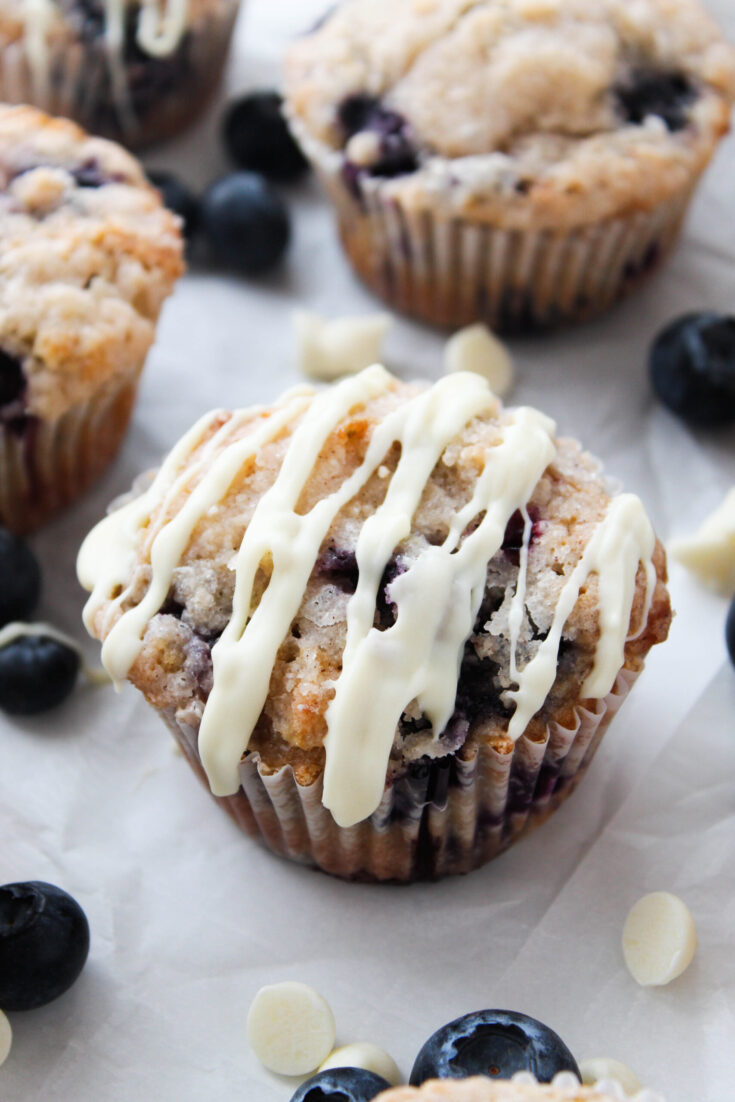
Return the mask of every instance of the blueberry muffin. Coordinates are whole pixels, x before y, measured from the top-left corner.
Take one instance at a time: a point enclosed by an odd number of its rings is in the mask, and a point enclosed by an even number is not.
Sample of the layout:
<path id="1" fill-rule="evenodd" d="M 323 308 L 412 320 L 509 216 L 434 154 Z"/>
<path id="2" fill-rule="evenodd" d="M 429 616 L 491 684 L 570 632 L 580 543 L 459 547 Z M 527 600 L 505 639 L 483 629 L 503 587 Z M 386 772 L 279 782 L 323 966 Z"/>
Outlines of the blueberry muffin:
<path id="1" fill-rule="evenodd" d="M 496 328 L 523 329 L 583 318 L 604 310 L 657 265 L 673 245 L 694 187 L 727 129 L 735 90 L 735 53 L 696 0 L 398 0 L 344 0 L 318 28 L 292 45 L 286 63 L 287 109 L 293 130 L 335 204 L 343 244 L 358 274 L 394 307 L 437 324 L 457 326 L 481 319 Z"/>
<path id="2" fill-rule="evenodd" d="M 19 0 L 0 0 L 0 99 L 13 103 L 31 103 L 55 115 L 70 116 L 90 131 L 137 147 L 172 136 L 198 115 L 219 82 L 240 0 Z"/>
<path id="3" fill-rule="evenodd" d="M 54 510 L 76 498 L 102 471 L 118 449 L 129 420 L 141 369 L 154 337 L 158 313 L 183 269 L 179 220 L 162 206 L 158 194 L 147 182 L 139 164 L 121 148 L 104 140 L 89 137 L 70 121 L 54 119 L 30 107 L 0 107 L 0 522 L 20 533 L 40 525 Z"/>
<path id="4" fill-rule="evenodd" d="M 435 1080 L 424 1083 L 420 1088 L 398 1087 L 379 1095 L 375 1102 L 620 1102 L 628 1097 L 612 1085 L 601 1084 L 595 1087 L 533 1084 L 519 1081 L 493 1081 L 487 1078 L 477 1077 L 464 1080 Z M 664 1102 L 660 1095 L 644 1089 L 628 1102 Z"/>
<path id="5" fill-rule="evenodd" d="M 321 392 L 299 387 L 273 406 L 208 414 L 176 445 L 149 486 L 100 523 L 81 546 L 79 579 L 91 593 L 84 615 L 88 630 L 103 642 L 102 659 L 116 683 L 127 677 L 159 712 L 219 801 L 245 829 L 279 853 L 345 877 L 406 880 L 470 871 L 507 847 L 522 831 L 543 821 L 574 789 L 652 645 L 666 638 L 670 618 L 664 556 L 638 499 L 631 494 L 610 498 L 595 461 L 570 440 L 556 440 L 552 421 L 531 408 L 504 410 L 481 377 L 461 372 L 430 386 L 402 384 L 378 365 Z"/>

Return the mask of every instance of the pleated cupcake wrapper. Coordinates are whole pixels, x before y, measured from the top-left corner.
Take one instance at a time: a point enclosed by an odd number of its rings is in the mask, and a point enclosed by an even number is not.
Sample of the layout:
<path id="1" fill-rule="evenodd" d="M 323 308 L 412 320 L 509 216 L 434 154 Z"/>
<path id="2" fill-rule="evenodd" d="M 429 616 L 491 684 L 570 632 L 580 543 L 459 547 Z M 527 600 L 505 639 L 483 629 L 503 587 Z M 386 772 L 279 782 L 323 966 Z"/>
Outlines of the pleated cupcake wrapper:
<path id="1" fill-rule="evenodd" d="M 565 232 L 506 230 L 451 214 L 448 200 L 446 214 L 410 209 L 396 197 L 393 181 L 361 174 L 350 186 L 344 177 L 342 156 L 311 138 L 297 120 L 289 119 L 291 128 L 336 208 L 340 235 L 346 252 L 358 274 L 370 288 L 395 309 L 437 325 L 456 328 L 480 320 L 499 331 L 523 331 L 549 327 L 568 321 L 579 321 L 603 312 L 637 285 L 665 257 L 674 244 L 699 177 L 649 212 L 640 211 Z"/>
<path id="2" fill-rule="evenodd" d="M 156 104 L 144 120 L 138 120 L 122 101 L 116 101 L 111 78 L 111 68 L 101 41 L 96 41 L 89 46 L 76 42 L 48 42 L 45 80 L 37 82 L 29 62 L 24 38 L 6 45 L 0 53 L 0 101 L 12 104 L 31 104 L 53 115 L 72 118 L 92 133 L 123 141 L 128 145 L 145 145 L 173 134 L 198 114 L 219 82 L 230 43 L 240 0 L 222 0 L 219 10 L 200 20 L 190 31 L 186 42 L 188 74 L 181 87 L 170 93 L 158 95 Z"/>
<path id="3" fill-rule="evenodd" d="M 462 761 L 459 757 L 438 760 L 424 769 L 420 778 L 406 776 L 387 786 L 379 806 L 369 819 L 348 828 L 340 828 L 322 803 L 322 778 L 307 786 L 298 783 L 290 766 L 271 773 L 255 755 L 248 755 L 241 766 L 241 789 L 234 796 L 216 799 L 243 829 L 278 854 L 348 879 L 411 881 L 469 872 L 505 850 L 523 833 L 544 822 L 574 789 L 586 770 L 607 727 L 630 690 L 638 674 L 624 668 L 607 698 L 576 709 L 574 721 L 569 727 L 552 721 L 542 742 L 521 737 L 511 752 L 504 753 L 486 744 Z M 207 784 L 197 753 L 197 719 L 188 724 L 169 711 L 161 713 L 197 774 Z"/>
<path id="4" fill-rule="evenodd" d="M 21 426 L 0 423 L 0 523 L 19 533 L 27 532 L 39 526 L 55 512 L 75 499 L 99 477 L 118 450 L 128 425 L 136 393 L 138 378 L 129 376 L 102 387 L 88 401 L 76 404 L 55 421 L 47 422 L 30 417 Z"/>

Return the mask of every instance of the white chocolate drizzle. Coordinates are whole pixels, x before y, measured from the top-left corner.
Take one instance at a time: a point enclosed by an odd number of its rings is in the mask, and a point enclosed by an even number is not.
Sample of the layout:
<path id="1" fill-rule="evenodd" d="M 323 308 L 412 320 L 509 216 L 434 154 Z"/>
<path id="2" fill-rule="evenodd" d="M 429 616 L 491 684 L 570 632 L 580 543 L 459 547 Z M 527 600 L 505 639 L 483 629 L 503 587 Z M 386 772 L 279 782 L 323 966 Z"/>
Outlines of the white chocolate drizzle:
<path id="1" fill-rule="evenodd" d="M 137 22 L 136 43 L 149 57 L 160 58 L 172 55 L 180 44 L 186 31 L 189 15 L 189 0 L 142 0 Z M 118 112 L 121 125 L 126 132 L 134 131 L 137 124 L 130 100 L 124 55 L 126 10 L 130 5 L 130 0 L 103 0 L 104 14 L 104 39 L 113 98 Z M 24 0 L 24 38 L 26 58 L 31 74 L 35 98 L 40 106 L 49 106 L 49 41 L 56 10 L 53 0 Z"/>
<path id="2" fill-rule="evenodd" d="M 529 407 L 507 411 L 468 501 L 455 514 L 443 544 L 427 547 L 389 586 L 396 621 L 382 632 L 373 623 L 383 570 L 409 532 L 430 476 L 448 445 L 476 418 L 497 413 L 498 403 L 483 378 L 466 372 L 448 376 L 391 410 L 373 430 L 363 461 L 338 488 L 304 512 L 298 506 L 322 450 L 339 425 L 356 409 L 392 390 L 394 379 L 378 365 L 317 394 L 307 387 L 291 391 L 273 408 L 208 414 L 173 449 L 147 491 L 108 516 L 88 536 L 78 557 L 79 580 L 91 591 L 84 622 L 104 637 L 103 663 L 118 684 L 136 660 L 149 619 L 162 608 L 196 525 L 225 497 L 232 483 L 266 443 L 287 435 L 286 450 L 277 477 L 257 503 L 234 562 L 235 584 L 231 619 L 212 650 L 213 688 L 205 705 L 199 733 L 199 753 L 214 795 L 231 795 L 240 787 L 240 762 L 263 710 L 277 654 L 298 611 L 321 547 L 337 515 L 376 474 L 386 483 L 385 499 L 360 529 L 356 550 L 359 581 L 349 602 L 342 666 L 327 710 L 323 802 L 340 826 L 348 827 L 370 816 L 382 798 L 390 752 L 401 715 L 414 700 L 439 738 L 453 714 L 462 655 L 483 599 L 488 563 L 501 548 L 509 519 L 520 509 L 524 524 L 516 588 L 509 609 L 511 700 L 516 706 L 507 733 L 516 740 L 542 706 L 554 682 L 562 631 L 590 574 L 598 575 L 599 635 L 593 666 L 581 690 L 585 699 L 607 696 L 623 663 L 640 563 L 646 575 L 647 594 L 639 631 L 646 627 L 655 582 L 654 535 L 639 500 L 630 494 L 614 498 L 561 591 L 549 633 L 532 659 L 518 669 L 517 650 L 524 616 L 532 527 L 528 504 L 541 477 L 556 455 L 553 421 Z M 151 566 L 143 595 L 136 594 L 142 576 L 133 570 L 148 551 Z M 401 456 L 392 475 L 385 466 L 386 456 L 398 444 Z"/>

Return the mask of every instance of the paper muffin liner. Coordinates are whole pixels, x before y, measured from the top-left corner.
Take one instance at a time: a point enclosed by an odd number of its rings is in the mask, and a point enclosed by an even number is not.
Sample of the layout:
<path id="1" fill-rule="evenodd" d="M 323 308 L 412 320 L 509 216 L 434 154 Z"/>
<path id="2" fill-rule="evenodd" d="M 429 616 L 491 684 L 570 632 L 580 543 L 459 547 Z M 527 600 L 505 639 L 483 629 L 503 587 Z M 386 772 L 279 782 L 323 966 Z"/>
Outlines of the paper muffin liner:
<path id="1" fill-rule="evenodd" d="M 0 423 L 0 523 L 21 534 L 38 527 L 59 509 L 73 501 L 100 476 L 119 449 L 129 422 L 137 390 L 138 378 L 136 374 L 112 382 L 101 388 L 86 401 L 75 405 L 55 421 L 47 422 L 31 416 L 6 424 Z"/>
<path id="2" fill-rule="evenodd" d="M 30 63 L 26 40 L 22 38 L 6 45 L 0 51 L 0 101 L 12 104 L 31 104 L 53 115 L 71 118 L 91 133 L 123 142 L 127 147 L 138 148 L 170 137 L 183 129 L 201 113 L 220 82 L 241 0 L 219 0 L 186 31 L 179 45 L 172 54 L 161 58 L 143 56 L 131 65 L 141 81 L 149 65 L 150 106 L 141 116 L 137 115 L 129 100 L 117 86 L 119 79 L 101 37 L 85 43 L 79 40 L 48 41 L 45 52 L 45 66 L 42 75 Z M 126 67 L 122 62 L 120 72 L 125 75 Z"/>
<path id="3" fill-rule="evenodd" d="M 607 698 L 577 707 L 571 726 L 550 722 L 542 740 L 534 741 L 523 735 L 511 749 L 500 750 L 486 744 L 427 764 L 386 786 L 380 805 L 370 818 L 349 828 L 339 827 L 322 803 L 322 778 L 307 786 L 298 783 L 290 766 L 272 772 L 254 755 L 247 755 L 241 765 L 241 788 L 233 797 L 213 797 L 247 833 L 280 855 L 347 879 L 407 882 L 469 872 L 501 853 L 522 835 L 544 822 L 576 788 L 594 755 L 604 733 L 639 674 L 623 668 Z M 195 771 L 208 787 L 198 754 L 196 716 L 189 723 L 169 710 L 160 712 Z"/>
<path id="4" fill-rule="evenodd" d="M 522 332 L 553 327 L 562 323 L 585 320 L 604 311 L 633 289 L 662 262 L 674 245 L 699 176 L 651 211 L 638 211 L 564 232 L 508 230 L 460 216 L 425 209 L 411 210 L 396 197 L 393 181 L 364 175 L 348 182 L 344 176 L 342 155 L 313 140 L 293 118 L 290 126 L 335 207 L 340 236 L 349 260 L 363 281 L 393 308 L 436 325 L 455 328 L 480 320 L 500 332 Z"/>

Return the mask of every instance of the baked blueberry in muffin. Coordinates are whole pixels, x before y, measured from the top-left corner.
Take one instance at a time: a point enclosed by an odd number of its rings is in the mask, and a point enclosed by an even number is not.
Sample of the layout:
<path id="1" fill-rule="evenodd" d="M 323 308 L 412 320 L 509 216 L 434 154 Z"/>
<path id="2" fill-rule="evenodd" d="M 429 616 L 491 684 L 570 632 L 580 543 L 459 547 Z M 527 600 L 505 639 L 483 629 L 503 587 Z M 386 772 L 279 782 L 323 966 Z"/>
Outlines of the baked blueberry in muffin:
<path id="1" fill-rule="evenodd" d="M 659 263 L 674 242 L 692 191 L 727 128 L 735 90 L 735 53 L 696 0 L 427 0 L 345 0 L 318 28 L 291 45 L 286 65 L 286 104 L 293 130 L 336 205 L 342 242 L 359 274 L 392 305 L 433 322 L 456 326 L 481 318 L 496 327 L 524 328 L 588 316 L 605 308 Z"/>
<path id="2" fill-rule="evenodd" d="M 153 339 L 159 311 L 183 268 L 179 221 L 164 209 L 137 162 L 119 147 L 101 139 L 91 138 L 70 121 L 53 119 L 30 107 L 0 107 L 0 523 L 20 532 L 34 527 L 76 496 L 98 476 L 118 449 L 128 422 L 140 372 Z"/>
<path id="3" fill-rule="evenodd" d="M 89 630 L 103 641 L 103 660 L 115 680 L 130 679 L 164 717 L 194 766 L 236 820 L 276 851 L 344 876 L 405 880 L 471 870 L 508 846 L 524 828 L 542 821 L 573 790 L 651 646 L 666 637 L 670 616 L 663 554 L 637 497 L 610 497 L 595 462 L 572 441 L 555 439 L 553 422 L 533 409 L 503 409 L 480 376 L 454 373 L 432 387 L 402 384 L 378 366 L 320 393 L 300 387 L 270 408 L 208 414 L 174 447 L 149 488 L 99 524 L 86 540 L 79 557 L 79 578 L 92 593 L 84 616 Z"/>

